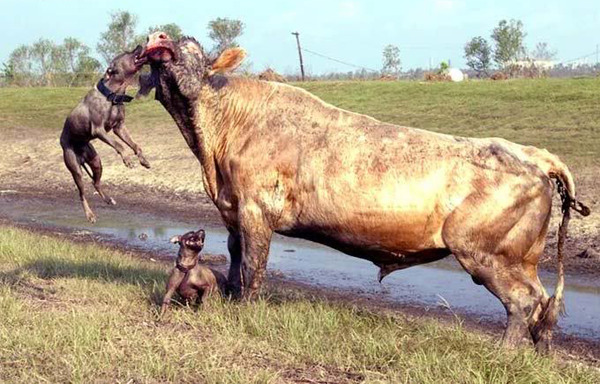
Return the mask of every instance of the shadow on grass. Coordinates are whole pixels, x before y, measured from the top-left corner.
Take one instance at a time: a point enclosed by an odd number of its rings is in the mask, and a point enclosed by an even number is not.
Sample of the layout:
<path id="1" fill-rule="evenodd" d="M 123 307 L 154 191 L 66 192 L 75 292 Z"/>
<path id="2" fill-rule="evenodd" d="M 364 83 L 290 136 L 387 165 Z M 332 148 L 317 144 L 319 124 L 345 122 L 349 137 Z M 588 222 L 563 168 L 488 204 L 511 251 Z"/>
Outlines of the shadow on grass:
<path id="1" fill-rule="evenodd" d="M 159 269 L 146 268 L 138 266 L 119 265 L 114 263 L 101 261 L 76 261 L 51 258 L 43 258 L 29 263 L 9 271 L 0 272 L 0 285 L 31 285 L 27 280 L 27 276 L 32 276 L 46 280 L 61 278 L 75 278 L 95 280 L 103 282 L 141 286 L 148 289 L 148 300 L 159 307 L 163 298 L 167 274 Z M 262 291 L 260 298 L 271 305 L 279 306 L 295 302 L 318 302 L 324 299 L 296 290 L 270 286 Z M 244 300 L 236 299 L 226 293 L 224 300 L 233 304 L 243 304 Z M 174 306 L 185 306 L 185 300 L 175 295 Z"/>
<path id="2" fill-rule="evenodd" d="M 141 267 L 123 266 L 113 264 L 108 262 L 96 261 L 69 261 L 53 259 L 50 258 L 37 260 L 15 269 L 11 271 L 0 273 L 0 281 L 9 282 L 19 278 L 24 274 L 31 274 L 42 279 L 65 278 L 80 278 L 124 284 L 143 285 L 157 283 L 161 284 L 165 281 L 166 277 L 165 273 L 160 270 Z"/>

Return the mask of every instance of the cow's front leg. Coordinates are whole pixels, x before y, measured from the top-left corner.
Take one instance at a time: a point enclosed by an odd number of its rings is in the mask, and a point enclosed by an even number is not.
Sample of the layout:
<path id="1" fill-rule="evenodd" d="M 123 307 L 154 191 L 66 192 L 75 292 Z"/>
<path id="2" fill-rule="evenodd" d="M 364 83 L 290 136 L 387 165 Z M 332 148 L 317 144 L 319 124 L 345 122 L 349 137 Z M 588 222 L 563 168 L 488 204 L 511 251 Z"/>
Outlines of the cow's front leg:
<path id="1" fill-rule="evenodd" d="M 242 256 L 241 261 L 242 295 L 244 299 L 252 299 L 256 297 L 260 289 L 265 276 L 272 231 L 266 220 L 262 211 L 256 204 L 252 203 L 240 206 L 240 235 Z"/>
<path id="2" fill-rule="evenodd" d="M 228 250 L 230 254 L 230 265 L 227 284 L 227 293 L 230 294 L 235 298 L 241 297 L 242 290 L 241 275 L 241 261 L 242 257 L 241 244 L 241 240 L 237 231 L 230 230 L 230 233 L 228 239 Z"/>

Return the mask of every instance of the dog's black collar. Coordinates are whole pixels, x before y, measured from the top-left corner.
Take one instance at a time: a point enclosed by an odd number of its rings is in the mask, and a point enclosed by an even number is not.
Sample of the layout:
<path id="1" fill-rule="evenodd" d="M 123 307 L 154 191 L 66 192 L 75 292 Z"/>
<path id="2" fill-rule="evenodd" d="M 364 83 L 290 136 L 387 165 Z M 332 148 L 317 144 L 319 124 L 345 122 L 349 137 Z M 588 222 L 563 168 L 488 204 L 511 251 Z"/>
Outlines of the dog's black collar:
<path id="1" fill-rule="evenodd" d="M 118 94 L 110 90 L 104 83 L 104 79 L 100 79 L 97 84 L 97 88 L 100 93 L 106 97 L 108 101 L 109 101 L 114 105 L 121 105 L 124 103 L 131 102 L 133 99 L 133 97 L 125 94 Z"/>
<path id="2" fill-rule="evenodd" d="M 176 268 L 182 272 L 186 274 L 192 269 L 194 268 L 187 268 L 182 265 L 178 262 L 176 262 Z"/>

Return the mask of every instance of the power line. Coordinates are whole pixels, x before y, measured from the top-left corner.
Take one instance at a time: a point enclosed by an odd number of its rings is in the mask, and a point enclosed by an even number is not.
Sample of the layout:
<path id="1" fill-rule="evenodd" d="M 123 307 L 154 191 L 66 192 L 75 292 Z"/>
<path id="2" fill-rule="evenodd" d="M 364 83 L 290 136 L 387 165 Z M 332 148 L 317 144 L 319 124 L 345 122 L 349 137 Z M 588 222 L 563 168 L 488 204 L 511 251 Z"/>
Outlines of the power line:
<path id="1" fill-rule="evenodd" d="M 355 68 L 367 70 L 373 72 L 380 72 L 379 70 L 375 70 L 370 68 L 350 63 L 330 57 L 326 55 L 304 48 L 301 50 L 322 58 L 342 64 Z"/>
<path id="2" fill-rule="evenodd" d="M 587 54 L 583 56 L 578 57 L 573 59 L 567 60 L 562 61 L 556 64 L 557 65 L 565 64 L 569 63 L 574 62 L 597 55 L 597 51 L 594 51 L 594 52 Z"/>

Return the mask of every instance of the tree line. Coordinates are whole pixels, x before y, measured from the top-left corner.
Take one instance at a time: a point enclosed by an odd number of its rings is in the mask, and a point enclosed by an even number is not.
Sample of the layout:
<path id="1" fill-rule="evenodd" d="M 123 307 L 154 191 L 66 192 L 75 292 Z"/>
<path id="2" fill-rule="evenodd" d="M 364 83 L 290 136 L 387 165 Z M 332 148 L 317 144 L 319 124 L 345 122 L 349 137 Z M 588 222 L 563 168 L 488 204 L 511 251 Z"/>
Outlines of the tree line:
<path id="1" fill-rule="evenodd" d="M 467 61 L 467 66 L 476 73 L 478 77 L 490 76 L 492 71 L 501 71 L 508 76 L 513 76 L 521 74 L 525 71 L 535 71 L 538 75 L 543 71 L 550 69 L 552 60 L 557 56 L 556 50 L 551 50 L 546 42 L 539 42 L 531 52 L 525 47 L 524 40 L 526 35 L 522 21 L 513 19 L 509 21 L 502 19 L 490 34 L 491 44 L 483 36 L 476 36 L 466 43 L 464 49 L 464 56 Z"/>
<path id="2" fill-rule="evenodd" d="M 138 19 L 135 14 L 125 11 L 117 11 L 110 14 L 110 19 L 106 30 L 102 32 L 95 48 L 98 56 L 93 56 L 91 48 L 75 37 L 67 37 L 59 43 L 43 38 L 29 45 L 22 45 L 13 50 L 0 70 L 0 82 L 10 85 L 23 86 L 74 86 L 87 85 L 96 81 L 101 74 L 104 67 L 117 55 L 123 52 L 131 50 L 139 44 L 144 44 L 148 34 L 160 30 L 165 32 L 174 39 L 179 39 L 185 34 L 177 24 L 173 23 L 148 27 L 144 33 L 137 33 Z M 209 22 L 207 26 L 209 38 L 215 43 L 211 50 L 217 52 L 232 46 L 237 46 L 237 39 L 243 34 L 244 24 L 239 20 L 223 18 L 217 18 Z"/>

